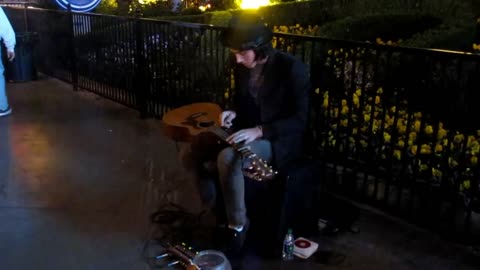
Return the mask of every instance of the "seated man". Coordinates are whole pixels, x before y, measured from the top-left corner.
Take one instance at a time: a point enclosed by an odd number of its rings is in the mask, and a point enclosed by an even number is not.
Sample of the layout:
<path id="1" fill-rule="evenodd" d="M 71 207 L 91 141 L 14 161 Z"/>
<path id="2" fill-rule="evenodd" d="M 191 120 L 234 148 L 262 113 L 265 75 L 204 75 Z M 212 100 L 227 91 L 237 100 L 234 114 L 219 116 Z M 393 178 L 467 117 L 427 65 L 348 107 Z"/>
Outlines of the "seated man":
<path id="1" fill-rule="evenodd" d="M 252 14 L 245 13 L 232 18 L 227 29 L 223 31 L 220 38 L 223 45 L 228 48 L 236 62 L 234 70 L 235 86 L 232 108 L 221 113 L 220 122 L 223 127 L 236 130 L 225 140 L 230 144 L 243 144 L 250 147 L 251 151 L 270 163 L 278 170 L 302 154 L 304 136 L 307 124 L 308 102 L 310 83 L 306 67 L 300 60 L 289 54 L 273 49 L 271 42 L 273 36 L 271 30 L 265 26 L 258 17 Z M 217 155 L 216 164 L 221 193 L 224 203 L 230 247 L 236 251 L 242 247 L 249 224 L 246 213 L 244 176 L 242 172 L 242 156 L 231 147 L 226 147 Z M 185 162 L 191 164 L 200 164 L 190 161 L 199 157 L 197 148 L 194 143 L 184 157 Z M 188 167 L 199 169 L 198 165 Z"/>

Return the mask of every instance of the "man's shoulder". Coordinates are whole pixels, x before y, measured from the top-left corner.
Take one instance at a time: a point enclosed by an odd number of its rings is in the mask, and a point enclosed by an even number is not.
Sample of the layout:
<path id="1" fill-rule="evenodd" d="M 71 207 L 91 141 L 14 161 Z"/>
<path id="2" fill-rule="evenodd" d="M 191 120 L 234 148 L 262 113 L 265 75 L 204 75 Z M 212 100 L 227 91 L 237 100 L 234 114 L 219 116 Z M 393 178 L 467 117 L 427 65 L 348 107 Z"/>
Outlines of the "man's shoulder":
<path id="1" fill-rule="evenodd" d="M 273 61 L 272 66 L 279 68 L 286 69 L 284 70 L 290 71 L 294 68 L 305 68 L 305 64 L 297 57 L 291 54 L 282 51 L 276 50 L 273 56 Z"/>
<path id="2" fill-rule="evenodd" d="M 297 57 L 289 53 L 283 52 L 284 51 L 275 50 L 274 57 L 274 62 L 277 64 L 282 64 L 286 66 L 303 65 L 304 65 L 302 61 Z"/>

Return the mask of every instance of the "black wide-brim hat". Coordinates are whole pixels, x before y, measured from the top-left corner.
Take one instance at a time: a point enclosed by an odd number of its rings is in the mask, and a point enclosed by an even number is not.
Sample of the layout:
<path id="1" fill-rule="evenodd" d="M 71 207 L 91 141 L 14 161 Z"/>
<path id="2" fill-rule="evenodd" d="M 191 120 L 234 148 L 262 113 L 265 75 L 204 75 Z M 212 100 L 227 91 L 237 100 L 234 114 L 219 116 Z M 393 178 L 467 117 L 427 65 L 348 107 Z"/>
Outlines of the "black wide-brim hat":
<path id="1" fill-rule="evenodd" d="M 227 28 L 220 34 L 220 41 L 224 47 L 226 47 L 242 51 L 258 48 L 271 42 L 273 35 L 272 31 L 265 25 L 257 15 L 245 13 L 238 15 L 232 17 Z"/>

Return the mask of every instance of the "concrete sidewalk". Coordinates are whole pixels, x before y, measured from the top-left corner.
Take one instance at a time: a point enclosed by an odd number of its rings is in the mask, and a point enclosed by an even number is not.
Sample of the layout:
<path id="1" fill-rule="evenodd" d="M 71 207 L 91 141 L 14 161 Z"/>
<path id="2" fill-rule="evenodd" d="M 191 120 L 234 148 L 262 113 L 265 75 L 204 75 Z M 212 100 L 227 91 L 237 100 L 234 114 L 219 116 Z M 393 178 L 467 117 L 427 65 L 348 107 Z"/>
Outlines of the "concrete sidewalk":
<path id="1" fill-rule="evenodd" d="M 141 120 L 137 112 L 84 91 L 73 91 L 71 86 L 54 79 L 42 78 L 34 82 L 10 84 L 7 87 L 13 114 L 0 120 L 0 269 L 10 270 L 95 269 L 102 270 L 111 269 L 122 270 L 151 269 L 145 257 L 157 254 L 155 250 L 144 251 L 145 244 L 159 228 L 148 219 L 166 198 L 196 213 L 202 209 L 194 186 L 178 165 L 176 145 L 161 134 L 161 121 L 153 119 Z M 363 213 L 357 223 L 361 233 L 344 233 L 331 237 L 319 237 L 320 251 L 308 260 L 285 264 L 278 260 L 263 260 L 255 256 L 244 258 L 244 269 L 480 269 L 479 259 L 466 249 L 456 247 L 431 234 L 394 222 L 379 215 Z M 153 269 L 162 269 L 158 265 Z"/>

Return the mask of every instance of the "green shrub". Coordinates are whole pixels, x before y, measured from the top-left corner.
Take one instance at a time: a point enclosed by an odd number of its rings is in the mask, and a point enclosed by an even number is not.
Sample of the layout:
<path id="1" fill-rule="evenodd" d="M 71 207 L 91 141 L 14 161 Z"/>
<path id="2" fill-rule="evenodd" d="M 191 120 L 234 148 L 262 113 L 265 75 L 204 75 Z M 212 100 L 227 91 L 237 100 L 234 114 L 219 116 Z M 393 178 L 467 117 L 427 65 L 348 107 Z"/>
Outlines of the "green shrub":
<path id="1" fill-rule="evenodd" d="M 391 40 L 406 39 L 411 37 L 418 32 L 422 32 L 435 27 L 442 23 L 442 19 L 435 16 L 415 14 L 405 14 L 397 15 L 392 14 L 388 15 L 369 15 L 353 17 L 348 17 L 344 19 L 325 24 L 320 27 L 318 31 L 318 35 L 329 38 L 349 40 L 366 41 L 374 41 L 378 36 L 385 40 Z"/>
<path id="2" fill-rule="evenodd" d="M 119 15 L 118 4 L 116 0 L 102 0 L 99 5 L 95 8 L 94 12 L 97 13 L 115 15 Z"/>

